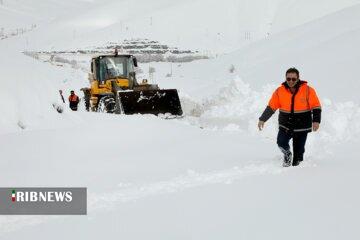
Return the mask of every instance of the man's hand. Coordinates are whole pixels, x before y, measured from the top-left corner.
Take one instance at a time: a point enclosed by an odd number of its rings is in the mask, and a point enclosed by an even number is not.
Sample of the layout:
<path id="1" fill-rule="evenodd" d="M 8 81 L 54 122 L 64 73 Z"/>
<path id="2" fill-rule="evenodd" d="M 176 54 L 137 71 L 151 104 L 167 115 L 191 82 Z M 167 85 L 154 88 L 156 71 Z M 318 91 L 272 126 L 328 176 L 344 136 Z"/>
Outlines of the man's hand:
<path id="1" fill-rule="evenodd" d="M 260 120 L 258 123 L 258 127 L 260 131 L 264 128 L 264 126 L 265 122 Z"/>
<path id="2" fill-rule="evenodd" d="M 315 122 L 313 122 L 312 124 L 312 128 L 315 133 L 319 128 L 320 124 L 321 123 Z"/>

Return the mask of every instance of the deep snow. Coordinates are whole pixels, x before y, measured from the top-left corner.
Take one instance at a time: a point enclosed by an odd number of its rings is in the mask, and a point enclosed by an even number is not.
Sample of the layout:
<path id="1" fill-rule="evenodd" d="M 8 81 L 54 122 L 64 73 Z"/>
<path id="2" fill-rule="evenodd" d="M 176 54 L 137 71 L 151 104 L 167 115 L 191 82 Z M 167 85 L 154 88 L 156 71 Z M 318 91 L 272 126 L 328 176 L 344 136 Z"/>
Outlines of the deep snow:
<path id="1" fill-rule="evenodd" d="M 101 238 L 152 239 L 356 239 L 360 236 L 357 230 L 360 194 L 356 184 L 359 180 L 359 163 L 357 158 L 360 130 L 360 111 L 355 69 L 360 53 L 357 43 L 360 36 L 360 5 L 355 1 L 280 1 L 241 1 L 209 2 L 204 0 L 175 2 L 162 0 L 150 1 L 32 1 L 15 1 L 10 4 L 5 0 L 4 6 L 0 6 L 0 22 L 8 29 L 38 24 L 34 30 L 0 41 L 1 86 L 0 91 L 0 186 L 88 186 L 88 215 L 76 217 L 18 216 L 0 216 L 0 239 L 97 239 Z M 163 87 L 175 87 L 179 89 L 186 116 L 182 119 L 166 120 L 152 116 L 124 116 L 68 111 L 58 114 L 51 105 L 60 102 L 57 90 L 78 90 L 87 84 L 86 71 L 88 64 L 81 56 L 72 56 L 82 67 L 74 68 L 66 64 L 61 67 L 26 56 L 20 51 L 43 49 L 60 50 L 103 43 L 123 35 L 127 25 L 130 31 L 125 37 L 149 37 L 177 46 L 225 54 L 213 59 L 181 64 L 159 63 L 144 64 L 141 68 L 155 67 L 155 81 Z M 294 65 L 300 68 L 305 79 L 318 90 L 324 109 L 320 133 L 311 133 L 307 144 L 306 159 L 302 167 L 285 169 L 281 167 L 281 156 L 275 145 L 277 125 L 275 115 L 267 124 L 263 133 L 256 130 L 257 119 L 275 87 L 281 83 L 285 69 Z M 244 27 L 255 29 L 256 34 L 251 40 L 241 41 Z M 115 15 L 118 9 L 135 9 L 131 14 Z M 254 10 L 259 4 L 263 7 L 254 15 Z M 213 18 L 220 11 L 225 18 Z M 235 67 L 235 73 L 228 72 L 231 65 Z M 174 74 L 165 78 L 171 67 Z M 274 19 L 270 29 L 268 19 Z M 152 16 L 152 27 L 147 26 Z M 148 77 L 146 71 L 139 77 Z M 16 10 L 24 14 L 11 14 Z M 270 30 L 271 35 L 263 39 Z"/>

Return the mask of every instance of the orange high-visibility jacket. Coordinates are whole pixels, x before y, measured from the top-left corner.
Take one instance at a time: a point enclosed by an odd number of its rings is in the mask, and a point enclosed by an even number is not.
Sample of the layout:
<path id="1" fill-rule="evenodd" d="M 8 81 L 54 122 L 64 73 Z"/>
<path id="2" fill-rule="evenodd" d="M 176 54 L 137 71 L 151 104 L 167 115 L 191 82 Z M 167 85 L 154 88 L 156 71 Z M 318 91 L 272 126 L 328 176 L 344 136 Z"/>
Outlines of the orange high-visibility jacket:
<path id="1" fill-rule="evenodd" d="M 302 81 L 300 80 L 294 89 L 296 89 L 294 93 L 291 92 L 286 82 L 276 89 L 271 98 L 266 109 L 263 114 L 259 119 L 263 121 L 267 121 L 278 108 L 280 112 L 279 117 L 279 126 L 287 130 L 290 130 L 296 132 L 306 131 L 311 132 L 312 122 L 321 122 L 321 105 L 316 93 L 314 89 L 308 85 L 306 81 Z"/>
<path id="2" fill-rule="evenodd" d="M 69 102 L 79 102 L 79 97 L 78 96 L 74 94 L 75 95 L 70 95 L 69 98 Z"/>

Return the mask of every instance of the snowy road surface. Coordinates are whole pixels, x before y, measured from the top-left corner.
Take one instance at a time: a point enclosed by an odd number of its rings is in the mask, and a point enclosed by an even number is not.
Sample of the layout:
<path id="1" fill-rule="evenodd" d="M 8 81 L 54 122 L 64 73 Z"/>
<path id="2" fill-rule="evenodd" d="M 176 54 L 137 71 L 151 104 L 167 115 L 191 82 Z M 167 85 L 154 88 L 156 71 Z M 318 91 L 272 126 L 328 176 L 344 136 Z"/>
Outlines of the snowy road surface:
<path id="1" fill-rule="evenodd" d="M 360 194 L 357 184 L 360 180 L 359 161 L 360 112 L 357 75 L 356 71 L 360 54 L 360 6 L 357 0 L 337 1 L 276 1 L 258 0 L 253 2 L 229 0 L 224 2 L 203 0 L 174 2 L 164 0 L 144 1 L 97 1 L 67 0 L 61 2 L 42 0 L 32 1 L 18 0 L 0 5 L 0 30 L 3 24 L 6 37 L 0 41 L 0 187 L 88 187 L 88 216 L 0 216 L 0 239 L 221 239 L 337 239 L 359 239 L 358 223 Z M 187 63 L 140 63 L 139 79 L 148 77 L 147 68 L 155 68 L 154 81 L 164 88 L 178 88 L 185 114 L 181 119 L 166 120 L 152 116 L 124 116 L 84 112 L 83 105 L 79 112 L 70 112 L 66 106 L 63 114 L 58 114 L 52 107 L 53 103 L 61 104 L 58 93 L 61 88 L 66 94 L 73 88 L 76 92 L 88 84 L 87 76 L 88 62 L 87 56 L 67 55 L 72 64 L 49 62 L 24 55 L 21 51 L 77 49 L 132 38 L 148 38 L 186 49 L 197 49 L 215 58 Z M 323 118 L 320 131 L 309 135 L 304 163 L 298 168 L 281 168 L 281 156 L 276 146 L 277 116 L 273 116 L 261 133 L 256 128 L 257 121 L 275 87 L 282 82 L 284 71 L 293 66 L 300 68 L 302 77 L 317 89 L 323 106 Z M 138 9 L 122 15 L 118 15 L 118 9 Z M 225 18 L 213 18 L 220 11 Z M 209 11 L 202 9 L 205 3 L 208 7 Z"/>

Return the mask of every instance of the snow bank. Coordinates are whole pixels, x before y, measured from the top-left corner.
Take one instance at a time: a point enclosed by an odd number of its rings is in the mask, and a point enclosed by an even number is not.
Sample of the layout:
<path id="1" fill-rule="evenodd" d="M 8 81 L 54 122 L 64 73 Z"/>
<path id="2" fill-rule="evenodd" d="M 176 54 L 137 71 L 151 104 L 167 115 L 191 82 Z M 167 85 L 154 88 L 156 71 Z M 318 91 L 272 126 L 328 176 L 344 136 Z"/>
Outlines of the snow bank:
<path id="1" fill-rule="evenodd" d="M 249 84 L 243 81 L 240 77 L 236 77 L 229 85 L 219 90 L 217 94 L 207 98 L 200 102 L 193 100 L 192 104 L 185 105 L 184 109 L 185 113 L 195 118 L 191 118 L 193 124 L 199 125 L 203 128 L 228 130 L 249 131 L 256 135 L 257 130 L 256 125 L 259 117 L 266 106 L 273 92 L 278 86 L 274 85 L 268 85 L 264 86 L 262 91 L 257 91 L 251 88 Z M 360 105 L 351 101 L 334 103 L 329 99 L 322 99 L 323 114 L 321 128 L 318 138 L 326 144 L 331 143 L 339 143 L 343 141 L 351 140 L 358 137 L 360 132 L 360 125 L 357 120 L 360 116 Z M 267 128 L 273 129 L 277 129 L 277 113 L 267 122 Z M 274 136 L 274 131 L 265 130 L 265 135 Z M 185 104 L 191 100 L 185 98 Z"/>

